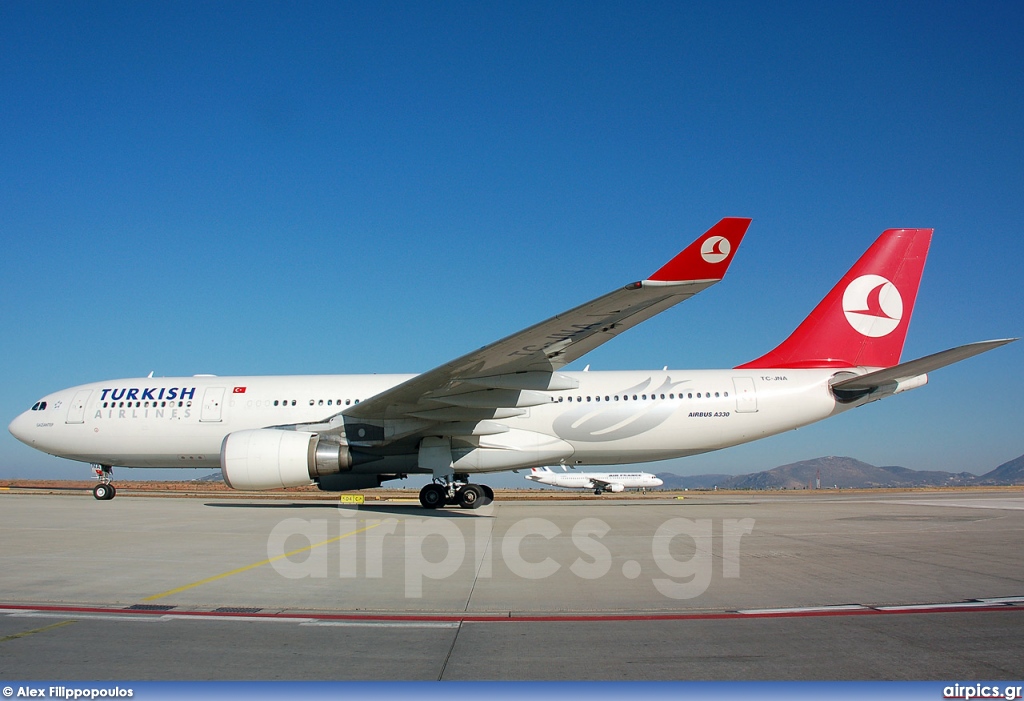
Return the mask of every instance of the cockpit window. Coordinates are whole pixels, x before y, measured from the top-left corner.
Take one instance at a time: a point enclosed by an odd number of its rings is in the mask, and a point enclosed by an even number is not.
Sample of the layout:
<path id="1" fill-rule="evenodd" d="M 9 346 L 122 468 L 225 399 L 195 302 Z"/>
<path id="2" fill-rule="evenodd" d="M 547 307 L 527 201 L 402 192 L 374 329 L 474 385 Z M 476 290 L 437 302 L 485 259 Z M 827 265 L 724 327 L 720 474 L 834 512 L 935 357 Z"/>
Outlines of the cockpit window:
<path id="1" fill-rule="evenodd" d="M 32 411 L 36 411 L 45 410 L 47 406 L 47 404 L 44 400 L 33 405 L 31 409 Z"/>

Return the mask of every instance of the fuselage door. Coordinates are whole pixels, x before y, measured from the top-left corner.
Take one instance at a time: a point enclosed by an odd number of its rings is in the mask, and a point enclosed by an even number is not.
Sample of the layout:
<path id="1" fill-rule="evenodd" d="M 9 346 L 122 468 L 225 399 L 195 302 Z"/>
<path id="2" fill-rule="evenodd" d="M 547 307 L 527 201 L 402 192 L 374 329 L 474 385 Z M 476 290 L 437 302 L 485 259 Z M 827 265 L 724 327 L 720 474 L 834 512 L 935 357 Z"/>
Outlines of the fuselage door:
<path id="1" fill-rule="evenodd" d="M 201 422 L 220 422 L 222 419 L 222 410 L 225 388 L 221 387 L 210 387 L 205 390 L 200 419 Z"/>
<path id="2" fill-rule="evenodd" d="M 69 407 L 66 423 L 71 424 L 79 424 L 84 423 L 86 406 L 93 390 L 79 390 L 75 395 Z"/>
<path id="3" fill-rule="evenodd" d="M 757 398 L 753 378 L 747 377 L 734 377 L 733 379 L 736 396 L 736 409 L 737 413 L 750 413 L 757 412 Z"/>

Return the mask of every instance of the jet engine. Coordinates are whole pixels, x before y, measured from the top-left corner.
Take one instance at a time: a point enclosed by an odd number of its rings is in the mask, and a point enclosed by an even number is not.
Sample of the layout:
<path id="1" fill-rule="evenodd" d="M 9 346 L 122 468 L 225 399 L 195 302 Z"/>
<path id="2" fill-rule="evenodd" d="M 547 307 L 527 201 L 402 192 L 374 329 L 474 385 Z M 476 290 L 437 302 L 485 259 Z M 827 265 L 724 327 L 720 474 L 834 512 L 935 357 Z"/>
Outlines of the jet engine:
<path id="1" fill-rule="evenodd" d="M 229 487 L 242 490 L 263 490 L 312 484 L 322 476 L 338 473 L 351 467 L 352 457 L 347 445 L 323 440 L 315 433 L 274 429 L 254 429 L 235 432 L 226 436 L 222 444 L 220 463 L 224 480 Z"/>
<path id="2" fill-rule="evenodd" d="M 625 488 L 623 484 L 613 483 L 607 486 L 604 490 L 614 493 L 618 493 L 623 492 Z"/>

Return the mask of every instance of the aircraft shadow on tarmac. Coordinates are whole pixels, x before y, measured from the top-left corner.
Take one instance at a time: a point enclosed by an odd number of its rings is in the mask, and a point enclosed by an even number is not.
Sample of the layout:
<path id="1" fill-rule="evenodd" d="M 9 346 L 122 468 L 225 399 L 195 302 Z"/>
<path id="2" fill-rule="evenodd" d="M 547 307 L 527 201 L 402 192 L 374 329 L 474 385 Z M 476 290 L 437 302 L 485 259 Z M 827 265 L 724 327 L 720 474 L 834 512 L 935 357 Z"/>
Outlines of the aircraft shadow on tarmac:
<path id="1" fill-rule="evenodd" d="M 435 510 L 424 509 L 418 504 L 380 504 L 342 505 L 331 502 L 250 503 L 224 502 L 206 502 L 204 506 L 216 508 L 263 509 L 280 509 L 284 510 L 299 509 L 313 509 L 355 511 L 399 515 L 415 515 L 428 518 L 446 517 L 451 518 L 473 518 L 493 516 L 492 510 L 488 507 L 472 510 L 441 509 Z"/>
<path id="2" fill-rule="evenodd" d="M 493 509 L 498 504 L 490 504 L 475 510 L 464 510 L 455 508 L 437 509 L 423 509 L 418 503 L 388 503 L 366 502 L 362 504 L 347 504 L 341 505 L 337 502 L 249 502 L 227 501 L 225 502 L 206 502 L 203 506 L 219 508 L 260 509 L 316 509 L 327 510 L 336 509 L 396 515 L 414 515 L 426 518 L 474 518 L 494 516 Z M 751 501 L 723 501 L 705 502 L 681 500 L 677 502 L 656 502 L 660 506 L 670 505 L 684 508 L 688 511 L 700 507 L 731 505 L 749 506 Z M 611 505 L 628 508 L 642 508 L 655 504 L 651 502 L 637 501 L 625 501 L 611 504 L 606 500 L 566 502 L 564 505 L 573 507 L 604 506 Z"/>

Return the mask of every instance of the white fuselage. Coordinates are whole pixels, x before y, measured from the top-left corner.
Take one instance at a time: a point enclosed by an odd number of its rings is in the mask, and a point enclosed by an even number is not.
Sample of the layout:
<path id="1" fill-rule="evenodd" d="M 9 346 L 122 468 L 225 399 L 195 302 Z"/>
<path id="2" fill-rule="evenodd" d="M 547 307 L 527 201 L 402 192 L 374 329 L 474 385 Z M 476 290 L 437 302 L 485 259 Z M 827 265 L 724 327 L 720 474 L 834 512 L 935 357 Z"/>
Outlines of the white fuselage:
<path id="1" fill-rule="evenodd" d="M 637 463 L 693 455 L 735 445 L 803 426 L 857 405 L 837 403 L 828 386 L 835 369 L 801 369 L 797 370 L 731 370 L 582 372 L 564 373 L 580 384 L 575 390 L 549 391 L 550 403 L 529 407 L 523 414 L 497 421 L 510 430 L 497 435 L 476 437 L 474 446 L 500 452 L 526 436 L 540 448 L 516 452 L 515 464 L 463 460 L 456 468 L 467 473 L 555 464 L 586 465 Z M 103 465 L 137 467 L 218 467 L 224 436 L 240 430 L 326 421 L 359 402 L 409 379 L 410 375 L 327 375 L 323 376 L 275 376 L 156 378 L 123 379 L 82 385 L 50 394 L 10 423 L 10 432 L 28 445 L 56 456 Z M 418 472 L 414 453 L 395 462 L 401 470 Z"/>

